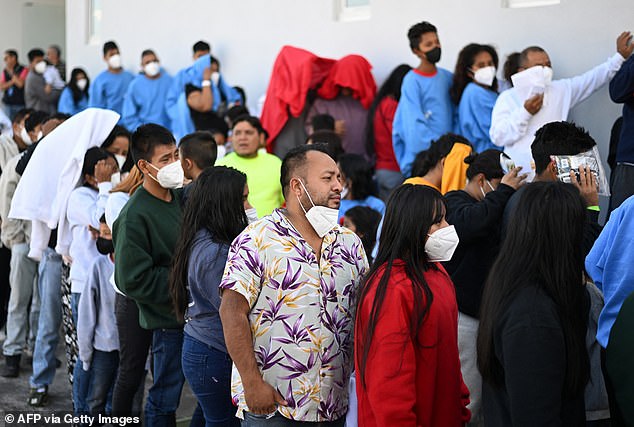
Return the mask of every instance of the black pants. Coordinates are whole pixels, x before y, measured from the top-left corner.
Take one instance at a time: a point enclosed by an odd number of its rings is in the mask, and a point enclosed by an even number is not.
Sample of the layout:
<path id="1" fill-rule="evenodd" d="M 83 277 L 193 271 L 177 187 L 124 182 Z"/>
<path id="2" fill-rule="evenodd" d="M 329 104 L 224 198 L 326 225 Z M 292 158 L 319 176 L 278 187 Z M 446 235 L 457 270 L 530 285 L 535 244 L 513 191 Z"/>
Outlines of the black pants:
<path id="1" fill-rule="evenodd" d="M 0 330 L 4 327 L 6 323 L 8 310 L 8 305 L 10 293 L 10 280 L 9 282 L 10 267 L 11 251 L 7 248 L 1 245 L 0 250 Z"/>
<path id="2" fill-rule="evenodd" d="M 152 341 L 152 331 L 141 328 L 139 324 L 139 312 L 136 303 L 131 298 L 116 294 L 115 311 L 120 344 L 118 372 L 113 392 L 112 411 L 112 416 L 130 416 L 139 414 L 133 412 L 133 403 L 138 390 L 142 390 L 145 377 L 145 367 L 149 349 Z"/>
<path id="3" fill-rule="evenodd" d="M 604 379 L 609 403 L 611 426 L 614 427 L 623 427 L 627 426 L 616 401 L 615 396 L 615 392 L 611 381 L 608 375 L 606 364 L 606 350 L 601 347 L 601 366 L 602 372 Z"/>

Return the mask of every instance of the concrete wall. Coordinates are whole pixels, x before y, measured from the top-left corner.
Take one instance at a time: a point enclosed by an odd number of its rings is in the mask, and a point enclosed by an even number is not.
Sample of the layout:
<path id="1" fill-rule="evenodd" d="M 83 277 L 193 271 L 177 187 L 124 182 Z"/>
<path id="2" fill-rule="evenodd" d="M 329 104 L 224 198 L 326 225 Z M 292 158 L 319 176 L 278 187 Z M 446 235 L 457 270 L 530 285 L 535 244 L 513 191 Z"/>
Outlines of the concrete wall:
<path id="1" fill-rule="evenodd" d="M 20 62 L 25 65 L 28 61 L 27 52 L 34 47 L 40 47 L 45 49 L 51 44 L 57 44 L 61 46 L 65 57 L 65 0 L 0 0 L 0 48 L 3 52 L 7 49 L 17 49 Z"/>

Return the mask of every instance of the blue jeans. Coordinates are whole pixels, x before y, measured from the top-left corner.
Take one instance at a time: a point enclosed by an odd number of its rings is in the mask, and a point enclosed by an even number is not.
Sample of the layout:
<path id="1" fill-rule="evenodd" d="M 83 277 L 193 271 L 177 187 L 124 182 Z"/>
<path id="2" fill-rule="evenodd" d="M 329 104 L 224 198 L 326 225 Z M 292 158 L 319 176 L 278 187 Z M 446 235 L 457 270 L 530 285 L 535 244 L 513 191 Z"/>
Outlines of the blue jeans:
<path id="1" fill-rule="evenodd" d="M 89 389 L 86 401 L 91 415 L 107 414 L 107 402 L 115 381 L 119 360 L 119 356 L 118 351 L 105 352 L 97 350 L 94 351 L 89 373 L 90 375 Z"/>
<path id="2" fill-rule="evenodd" d="M 232 404 L 230 386 L 231 388 L 231 374 L 232 362 L 227 353 L 215 349 L 185 333 L 184 338 L 182 356 L 182 367 L 184 375 L 196 397 L 204 415 L 206 427 L 221 426 L 239 426 L 239 420 L 235 417 L 236 407 Z"/>
<path id="3" fill-rule="evenodd" d="M 39 264 L 39 277 L 38 282 L 40 298 L 40 310 L 36 340 L 33 357 L 33 373 L 30 379 L 31 387 L 36 388 L 52 384 L 55 375 L 56 365 L 55 355 L 59 339 L 59 330 L 62 319 L 61 288 L 61 270 L 62 260 L 61 256 L 48 247 L 44 252 Z"/>
<path id="4" fill-rule="evenodd" d="M 146 427 L 172 427 L 176 426 L 175 413 L 178 407 L 184 382 L 181 360 L 183 341 L 183 329 L 158 329 L 153 331 L 152 351 L 153 363 L 153 384 L 148 393 L 145 411 Z"/>
<path id="5" fill-rule="evenodd" d="M 344 427 L 345 423 L 345 417 L 335 421 L 329 422 L 307 422 L 291 420 L 286 418 L 279 413 L 275 413 L 275 415 L 270 418 L 266 415 L 256 415 L 248 412 L 244 412 L 244 419 L 241 423 L 241 427 L 298 427 L 302 426 L 319 427 Z"/>

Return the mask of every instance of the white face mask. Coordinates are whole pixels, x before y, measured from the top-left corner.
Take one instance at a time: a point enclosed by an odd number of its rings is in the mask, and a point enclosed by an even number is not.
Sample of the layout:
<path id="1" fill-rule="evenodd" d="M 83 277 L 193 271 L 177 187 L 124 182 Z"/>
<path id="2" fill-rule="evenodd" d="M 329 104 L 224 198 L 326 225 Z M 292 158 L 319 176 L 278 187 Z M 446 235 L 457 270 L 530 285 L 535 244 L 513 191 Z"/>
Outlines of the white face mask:
<path id="1" fill-rule="evenodd" d="M 297 199 L 308 221 L 314 229 L 318 236 L 322 238 L 336 226 L 338 222 L 338 209 L 334 209 L 323 206 L 316 206 L 314 203 L 303 182 L 299 180 L 310 201 L 313 206 L 306 212 L 298 196 Z"/>
<path id="2" fill-rule="evenodd" d="M 174 189 L 183 187 L 184 173 L 181 164 L 178 160 L 174 162 L 167 165 L 160 169 L 150 163 L 147 163 L 158 171 L 156 179 L 149 175 L 158 182 L 160 186 L 166 189 Z"/>
<path id="3" fill-rule="evenodd" d="M 45 61 L 40 61 L 35 65 L 34 70 L 36 72 L 39 74 L 43 74 L 46 71 L 47 65 Z"/>
<path id="4" fill-rule="evenodd" d="M 480 84 L 488 87 L 492 86 L 494 80 L 496 75 L 496 68 L 493 66 L 488 66 L 486 67 L 480 68 L 474 72 L 474 81 Z"/>
<path id="5" fill-rule="evenodd" d="M 153 77 L 157 76 L 160 72 L 160 65 L 158 61 L 154 61 L 145 65 L 143 68 L 144 73 L 149 77 Z"/>
<path id="6" fill-rule="evenodd" d="M 490 187 L 491 191 L 495 191 L 495 190 L 490 182 L 491 181 L 486 180 L 487 185 Z M 486 193 L 483 188 L 484 187 L 480 187 L 484 199 L 486 197 Z"/>
<path id="7" fill-rule="evenodd" d="M 246 210 L 245 211 L 248 221 L 248 223 L 251 224 L 259 219 L 258 216 L 257 212 L 255 208 L 251 208 Z"/>
<path id="8" fill-rule="evenodd" d="M 82 91 L 86 89 L 88 83 L 86 79 L 80 79 L 76 81 L 77 88 L 81 90 Z"/>
<path id="9" fill-rule="evenodd" d="M 28 133 L 24 127 L 23 126 L 20 132 L 20 136 L 25 145 L 29 146 L 32 145 L 33 142 L 30 137 Z"/>
<path id="10" fill-rule="evenodd" d="M 107 62 L 110 67 L 114 69 L 118 69 L 121 68 L 122 64 L 121 56 L 119 54 L 115 54 L 108 58 Z"/>
<path id="11" fill-rule="evenodd" d="M 113 187 L 117 186 L 121 181 L 121 176 L 120 172 L 116 172 L 112 174 L 111 178 L 111 182 Z"/>
<path id="12" fill-rule="evenodd" d="M 213 82 L 214 86 L 217 86 L 220 78 L 220 76 L 219 72 L 214 72 L 212 73 L 211 74 L 211 81 Z"/>
<path id="13" fill-rule="evenodd" d="M 115 153 L 115 158 L 119 167 L 119 169 L 122 169 L 124 164 L 125 164 L 127 157 L 122 155 L 116 154 Z"/>
<path id="14" fill-rule="evenodd" d="M 347 186 L 345 186 L 342 188 L 341 195 L 341 199 L 345 199 L 348 194 L 349 194 L 349 190 Z"/>
<path id="15" fill-rule="evenodd" d="M 430 262 L 443 262 L 451 260 L 455 250 L 457 247 L 459 242 L 459 238 L 453 225 L 442 228 L 429 235 L 425 245 L 425 251 Z"/>

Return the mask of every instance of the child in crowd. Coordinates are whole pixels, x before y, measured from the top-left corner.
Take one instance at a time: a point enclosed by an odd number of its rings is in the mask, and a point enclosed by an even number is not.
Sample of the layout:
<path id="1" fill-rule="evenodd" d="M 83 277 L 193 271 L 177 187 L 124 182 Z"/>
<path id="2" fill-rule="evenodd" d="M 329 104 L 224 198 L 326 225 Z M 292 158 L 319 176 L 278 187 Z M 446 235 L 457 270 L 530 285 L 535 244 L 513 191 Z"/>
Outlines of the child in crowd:
<path id="1" fill-rule="evenodd" d="M 100 217 L 99 237 L 96 242 L 96 248 L 101 255 L 95 259 L 88 271 L 86 283 L 79 302 L 77 331 L 79 350 L 79 355 L 84 371 L 88 372 L 88 391 L 86 402 L 91 415 L 105 414 L 107 398 L 114 384 L 119 360 L 119 341 L 115 316 L 115 291 L 110 282 L 110 278 L 114 272 L 114 249 L 110 228 L 106 225 L 105 214 Z"/>

